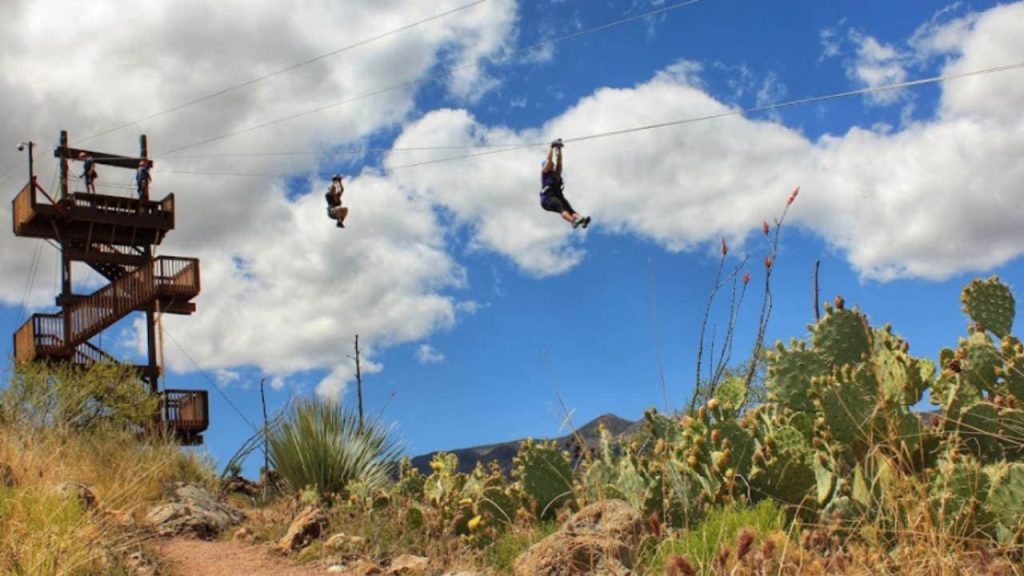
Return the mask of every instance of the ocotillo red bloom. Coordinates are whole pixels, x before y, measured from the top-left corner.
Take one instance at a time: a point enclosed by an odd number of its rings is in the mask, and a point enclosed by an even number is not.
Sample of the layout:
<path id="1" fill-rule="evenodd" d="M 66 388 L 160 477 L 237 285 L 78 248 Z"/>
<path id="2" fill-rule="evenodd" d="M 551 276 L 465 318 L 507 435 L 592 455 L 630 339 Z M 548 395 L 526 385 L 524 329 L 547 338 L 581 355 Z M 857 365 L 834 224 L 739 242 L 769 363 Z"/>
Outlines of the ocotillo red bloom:
<path id="1" fill-rule="evenodd" d="M 746 284 L 750 282 L 751 277 L 749 272 L 746 272 L 742 278 L 743 283 Z"/>
<path id="2" fill-rule="evenodd" d="M 773 257 L 771 256 L 766 256 L 764 260 L 764 264 L 766 268 L 767 269 L 771 270 L 773 263 Z"/>
<path id="3" fill-rule="evenodd" d="M 769 225 L 766 220 L 764 221 L 763 222 L 763 233 L 767 236 L 769 233 L 770 229 Z"/>
<path id="4" fill-rule="evenodd" d="M 724 237 L 721 240 L 721 251 L 723 256 L 727 255 L 728 251 L 728 248 L 725 240 Z"/>
<path id="5" fill-rule="evenodd" d="M 791 205 L 795 200 L 799 192 L 800 188 L 799 185 L 792 193 L 787 202 L 787 206 Z"/>

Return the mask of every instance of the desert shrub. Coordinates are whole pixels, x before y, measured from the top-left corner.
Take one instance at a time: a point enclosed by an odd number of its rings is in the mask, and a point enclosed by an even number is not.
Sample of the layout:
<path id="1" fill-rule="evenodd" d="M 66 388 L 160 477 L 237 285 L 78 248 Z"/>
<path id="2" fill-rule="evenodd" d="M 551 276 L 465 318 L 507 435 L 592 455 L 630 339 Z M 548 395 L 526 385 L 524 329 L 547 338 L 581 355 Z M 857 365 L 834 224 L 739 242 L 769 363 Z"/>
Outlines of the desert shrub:
<path id="1" fill-rule="evenodd" d="M 381 487 L 389 480 L 392 464 L 398 459 L 400 448 L 389 428 L 378 422 L 369 421 L 361 425 L 357 414 L 344 408 L 340 404 L 310 400 L 296 404 L 289 416 L 267 434 L 270 464 L 292 490 L 297 491 L 311 486 L 324 495 L 332 494 L 345 495 L 350 483 L 357 482 L 364 486 Z"/>
<path id="2" fill-rule="evenodd" d="M 61 428 L 76 431 L 94 430 L 100 427 L 140 430 L 152 421 L 159 408 L 159 398 L 148 393 L 132 366 L 113 363 L 96 363 L 86 367 L 64 364 L 25 363 L 17 365 L 13 370 L 7 388 L 0 393 L 0 421 L 36 429 L 49 428 Z"/>

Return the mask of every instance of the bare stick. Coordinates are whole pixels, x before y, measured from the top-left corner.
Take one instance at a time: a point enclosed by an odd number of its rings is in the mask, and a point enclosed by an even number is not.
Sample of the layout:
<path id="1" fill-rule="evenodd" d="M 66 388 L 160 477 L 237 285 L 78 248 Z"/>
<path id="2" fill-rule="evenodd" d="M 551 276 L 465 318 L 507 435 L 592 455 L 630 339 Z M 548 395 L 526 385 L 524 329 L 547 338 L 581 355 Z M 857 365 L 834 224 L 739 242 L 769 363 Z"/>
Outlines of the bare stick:
<path id="1" fill-rule="evenodd" d="M 821 261 L 817 260 L 815 263 L 813 280 L 814 300 L 814 311 L 816 320 L 820 320 L 820 315 L 819 300 L 820 296 L 819 283 L 819 270 Z"/>
<path id="2" fill-rule="evenodd" d="M 364 425 L 363 398 L 361 376 L 359 340 L 358 333 L 355 336 L 355 357 L 356 369 L 357 391 L 358 402 L 359 424 L 359 429 L 362 430 Z"/>

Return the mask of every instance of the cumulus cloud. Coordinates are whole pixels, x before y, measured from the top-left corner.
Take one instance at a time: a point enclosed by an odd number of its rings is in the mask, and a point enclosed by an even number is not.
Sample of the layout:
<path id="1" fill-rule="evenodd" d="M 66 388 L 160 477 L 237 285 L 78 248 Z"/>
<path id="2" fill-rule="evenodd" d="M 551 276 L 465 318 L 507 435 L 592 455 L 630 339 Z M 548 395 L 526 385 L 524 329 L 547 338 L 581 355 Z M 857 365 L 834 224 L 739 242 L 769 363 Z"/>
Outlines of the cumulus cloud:
<path id="1" fill-rule="evenodd" d="M 722 236 L 741 241 L 764 218 L 776 213 L 788 191 L 799 183 L 804 191 L 792 214 L 797 223 L 817 233 L 844 253 L 863 277 L 881 280 L 908 277 L 942 279 L 959 272 L 985 270 L 1019 256 L 1024 237 L 1018 224 L 1024 213 L 1017 199 L 1024 166 L 1019 160 L 1024 149 L 1024 90 L 1016 71 L 943 83 L 941 103 L 932 118 L 894 130 L 889 127 L 857 127 L 812 141 L 796 130 L 775 123 L 735 117 L 566 145 L 566 193 L 580 211 L 594 216 L 590 233 L 628 234 L 650 239 L 670 250 L 683 250 Z M 539 128 L 518 131 L 482 124 L 462 110 L 435 111 L 408 126 L 397 141 L 406 146 L 432 139 L 451 144 L 523 146 L 504 154 L 402 168 L 398 158 L 389 158 L 390 178 L 427 201 L 450 210 L 471 233 L 473 246 L 503 254 L 531 275 L 558 274 L 576 265 L 584 255 L 579 231 L 573 232 L 554 215 L 540 213 L 535 196 L 544 146 L 528 147 L 558 136 L 573 138 L 663 121 L 731 112 L 733 108 L 707 94 L 692 64 L 679 63 L 636 87 L 600 89 Z M 1024 51 L 1024 2 L 995 8 L 979 16 L 963 40 L 960 57 L 950 60 L 942 72 L 952 73 L 1015 62 Z M 878 61 L 897 55 L 890 47 L 865 42 Z"/>
<path id="2" fill-rule="evenodd" d="M 855 59 L 848 64 L 847 75 L 865 87 L 872 88 L 902 82 L 907 79 L 906 61 L 907 57 L 891 44 L 883 43 L 871 36 L 851 30 L 850 38 L 857 46 Z M 893 90 L 869 93 L 866 98 L 870 102 L 878 104 L 892 104 L 904 98 L 904 92 Z"/>
<path id="3" fill-rule="evenodd" d="M 421 364 L 432 364 L 443 363 L 445 359 L 444 354 L 428 344 L 420 344 L 416 351 L 416 359 Z"/>
<path id="4" fill-rule="evenodd" d="M 402 0 L 381 4 L 314 1 L 296 5 L 252 5 L 241 0 L 150 2 L 122 11 L 114 0 L 96 0 L 66 18 L 66 4 L 57 0 L 5 1 L 0 29 L 0 92 L 8 118 L 0 127 L 0 142 L 37 139 L 37 171 L 48 190 L 56 167 L 49 152 L 60 129 L 70 129 L 71 145 L 129 155 L 137 154 L 137 133 L 146 132 L 155 161 L 153 195 L 176 194 L 177 226 L 158 251 L 201 258 L 203 287 L 195 317 L 165 317 L 164 324 L 198 364 L 217 371 L 256 365 L 279 385 L 294 371 L 321 370 L 329 374 L 317 389 L 322 395 L 339 395 L 353 373 L 346 356 L 354 332 L 364 337 L 365 370 L 374 370 L 373 351 L 398 343 L 418 340 L 455 322 L 462 308 L 458 295 L 466 283 L 464 270 L 446 253 L 445 234 L 430 207 L 370 170 L 347 180 L 352 218 L 348 230 L 333 229 L 325 218 L 322 195 L 327 185 L 315 174 L 337 169 L 319 162 L 336 158 L 330 152 L 401 124 L 415 108 L 416 88 L 440 75 L 453 97 L 474 97 L 494 85 L 481 61 L 500 55 L 514 38 L 515 0 L 494 0 L 207 101 L 86 142 L 82 138 L 136 119 L 458 6 Z M 43 260 L 34 265 L 32 241 L 18 239 L 0 244 L 0 301 L 20 304 L 30 268 L 53 269 L 53 250 L 44 247 Z M 125 194 L 133 174 L 100 166 L 100 192 Z M 192 370 L 192 363 L 175 346 L 167 346 L 167 364 L 174 370 Z M 12 148 L 0 151 L 0 177 L 24 164 Z M 279 157 L 245 156 L 268 150 L 320 152 Z M 246 134 L 167 154 L 173 150 L 241 130 Z M 53 291 L 45 290 L 29 300 L 34 306 L 52 303 Z M 79 289 L 87 287 L 88 274 L 75 267 Z M 10 203 L 0 203 L 0 220 L 10 221 Z M 404 86 L 365 98 L 359 96 L 397 85 Z M 136 327 L 134 345 L 145 341 Z"/>

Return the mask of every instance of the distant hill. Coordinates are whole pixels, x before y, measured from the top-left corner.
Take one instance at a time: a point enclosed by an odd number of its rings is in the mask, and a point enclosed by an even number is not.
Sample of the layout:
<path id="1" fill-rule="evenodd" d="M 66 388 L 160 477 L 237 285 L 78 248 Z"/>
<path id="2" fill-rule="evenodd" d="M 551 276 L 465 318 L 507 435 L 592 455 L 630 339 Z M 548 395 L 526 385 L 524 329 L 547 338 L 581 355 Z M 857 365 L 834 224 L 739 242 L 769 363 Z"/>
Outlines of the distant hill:
<path id="1" fill-rule="evenodd" d="M 459 463 L 459 471 L 468 473 L 473 470 L 478 462 L 485 464 L 495 460 L 507 474 L 511 468 L 513 459 L 517 453 L 520 445 L 524 438 L 501 443 L 443 451 L 457 455 Z M 598 428 L 603 424 L 613 437 L 630 436 L 643 425 L 641 421 L 629 421 L 612 414 L 604 414 L 580 427 L 574 432 L 554 439 L 560 447 L 567 448 L 571 446 L 571 439 L 576 436 L 581 436 L 588 448 L 597 447 L 599 440 Z M 431 474 L 430 461 L 437 452 L 433 452 L 412 458 L 412 464 L 424 474 Z"/>

